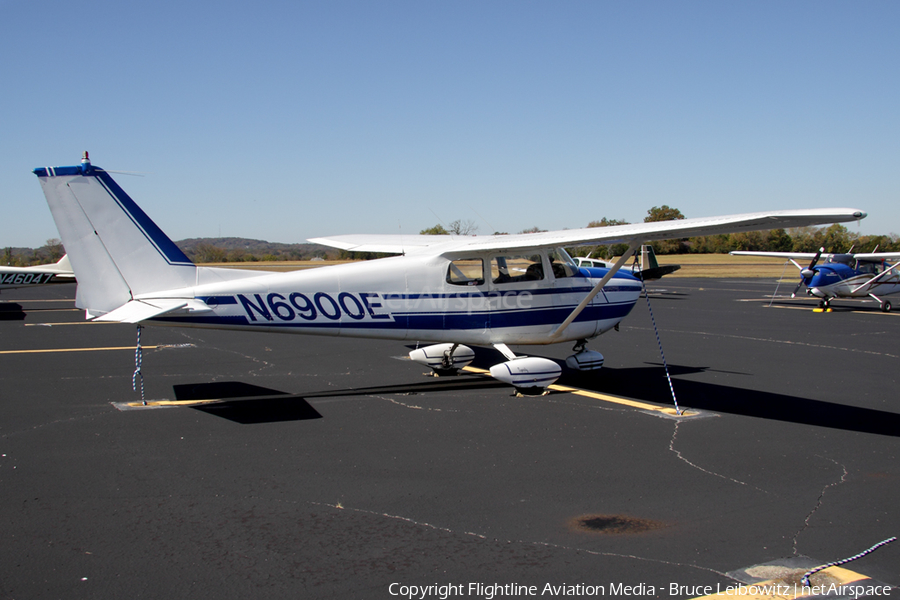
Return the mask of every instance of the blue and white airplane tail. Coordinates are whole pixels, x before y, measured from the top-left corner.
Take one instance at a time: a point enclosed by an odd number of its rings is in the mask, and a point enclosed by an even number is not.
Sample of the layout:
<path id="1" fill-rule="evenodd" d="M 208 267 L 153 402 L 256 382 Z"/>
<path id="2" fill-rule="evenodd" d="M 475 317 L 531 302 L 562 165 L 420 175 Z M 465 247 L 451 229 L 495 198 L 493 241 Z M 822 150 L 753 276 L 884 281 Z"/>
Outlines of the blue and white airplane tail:
<path id="1" fill-rule="evenodd" d="M 256 273 L 198 267 L 179 249 L 103 169 L 92 166 L 86 151 L 80 165 L 68 167 L 47 167 L 35 169 L 78 282 L 76 306 L 85 309 L 90 317 L 100 317 L 116 310 L 116 320 L 136 322 L 151 315 L 192 306 L 190 289 L 203 281 L 242 278 Z M 161 291 L 168 301 L 161 304 L 157 299 L 153 306 L 138 301 L 143 296 L 159 297 Z"/>
<path id="2" fill-rule="evenodd" d="M 79 166 L 35 169 L 79 284 L 76 303 L 94 316 L 109 312 L 131 301 L 135 296 L 156 290 L 184 288 L 196 284 L 196 267 L 184 254 L 149 218 L 104 170 L 92 166 L 86 152 Z"/>

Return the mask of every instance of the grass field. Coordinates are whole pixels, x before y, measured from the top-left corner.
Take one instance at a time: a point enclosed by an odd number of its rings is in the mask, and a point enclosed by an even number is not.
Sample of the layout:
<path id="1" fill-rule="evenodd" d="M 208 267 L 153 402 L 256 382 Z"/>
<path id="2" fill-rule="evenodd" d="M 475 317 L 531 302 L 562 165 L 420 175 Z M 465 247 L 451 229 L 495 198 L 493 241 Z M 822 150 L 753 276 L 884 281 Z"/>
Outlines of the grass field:
<path id="1" fill-rule="evenodd" d="M 733 278 L 738 277 L 767 278 L 778 279 L 783 275 L 787 278 L 793 280 L 798 277 L 798 270 L 789 262 L 785 268 L 785 260 L 780 258 L 774 258 L 724 255 L 720 254 L 690 254 L 688 255 L 672 255 L 656 256 L 660 265 L 676 264 L 681 265 L 681 269 L 666 277 L 724 277 Z"/>
<path id="2" fill-rule="evenodd" d="M 657 257 L 660 265 L 677 264 L 682 267 L 667 278 L 692 277 L 731 278 L 770 278 L 776 280 L 784 274 L 787 279 L 794 280 L 798 277 L 796 268 L 789 263 L 786 268 L 784 259 L 771 258 L 722 255 L 718 254 L 691 254 L 687 255 L 666 255 Z M 280 272 L 341 264 L 353 261 L 279 261 L 273 262 L 221 263 L 203 265 Z"/>

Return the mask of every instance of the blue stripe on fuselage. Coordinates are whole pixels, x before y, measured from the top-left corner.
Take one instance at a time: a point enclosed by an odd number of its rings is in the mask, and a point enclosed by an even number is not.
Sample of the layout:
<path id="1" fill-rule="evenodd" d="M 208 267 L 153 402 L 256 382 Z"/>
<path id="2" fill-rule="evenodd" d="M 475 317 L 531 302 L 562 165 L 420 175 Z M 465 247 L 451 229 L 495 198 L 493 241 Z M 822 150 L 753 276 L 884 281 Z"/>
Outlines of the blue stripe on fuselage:
<path id="1" fill-rule="evenodd" d="M 340 329 L 348 331 L 357 330 L 438 330 L 457 329 L 462 330 L 497 329 L 560 324 L 571 312 L 576 305 L 525 309 L 512 309 L 505 311 L 474 311 L 414 313 L 392 313 L 393 320 L 375 321 L 355 321 L 351 320 L 335 321 L 324 320 L 283 322 L 275 320 L 258 321 L 257 326 L 290 329 Z M 243 315 L 233 316 L 188 315 L 176 317 L 166 316 L 151 319 L 157 322 L 214 326 L 219 325 L 255 325 Z M 634 301 L 596 306 L 589 306 L 576 318 L 576 322 L 594 321 L 624 318 L 634 306 Z M 234 298 L 218 297 L 221 304 L 235 304 Z"/>

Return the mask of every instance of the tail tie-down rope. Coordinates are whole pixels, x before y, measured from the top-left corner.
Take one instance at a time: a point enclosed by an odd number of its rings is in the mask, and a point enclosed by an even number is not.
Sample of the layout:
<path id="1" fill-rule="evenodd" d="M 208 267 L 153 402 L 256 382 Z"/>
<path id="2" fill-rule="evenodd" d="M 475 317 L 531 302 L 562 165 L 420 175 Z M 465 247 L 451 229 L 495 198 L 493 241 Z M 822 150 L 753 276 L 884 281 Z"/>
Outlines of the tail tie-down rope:
<path id="1" fill-rule="evenodd" d="M 842 560 L 829 563 L 819 566 L 805 573 L 801 579 L 802 584 L 805 588 L 810 586 L 809 577 L 820 571 L 834 566 L 838 566 L 858 559 L 870 553 L 883 546 L 896 540 L 896 536 L 894 536 L 878 543 L 858 554 Z"/>
<path id="2" fill-rule="evenodd" d="M 646 299 L 651 320 L 658 344 L 666 376 L 672 396 L 677 416 L 683 415 L 679 407 L 663 350 L 658 330 L 655 321 L 650 303 L 649 295 L 643 275 L 639 273 L 639 279 L 641 280 L 643 292 Z M 635 265 L 637 265 L 637 255 L 635 255 Z"/>
<path id="3" fill-rule="evenodd" d="M 135 353 L 135 368 L 132 379 L 133 390 L 137 392 L 137 385 L 138 377 L 140 380 L 140 389 L 142 404 L 147 405 L 144 395 L 144 387 L 143 376 L 141 372 L 142 358 L 141 333 L 142 326 L 137 324 L 137 337 Z"/>

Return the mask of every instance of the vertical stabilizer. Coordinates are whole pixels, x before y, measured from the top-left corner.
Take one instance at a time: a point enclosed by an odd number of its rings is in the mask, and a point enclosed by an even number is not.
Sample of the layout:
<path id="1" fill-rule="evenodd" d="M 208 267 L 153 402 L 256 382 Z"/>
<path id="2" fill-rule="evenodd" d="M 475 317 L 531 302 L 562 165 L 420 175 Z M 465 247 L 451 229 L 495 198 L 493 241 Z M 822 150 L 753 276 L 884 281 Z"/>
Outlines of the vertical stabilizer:
<path id="1" fill-rule="evenodd" d="M 643 245 L 641 249 L 641 270 L 644 271 L 652 269 L 657 269 L 659 265 L 655 255 L 655 251 L 651 245 Z"/>
<path id="2" fill-rule="evenodd" d="M 35 169 L 78 282 L 76 305 L 95 315 L 114 310 L 139 295 L 156 291 L 189 287 L 196 283 L 196 267 L 117 184 L 107 172 L 91 165 L 85 152 L 85 158 L 79 166 Z"/>

